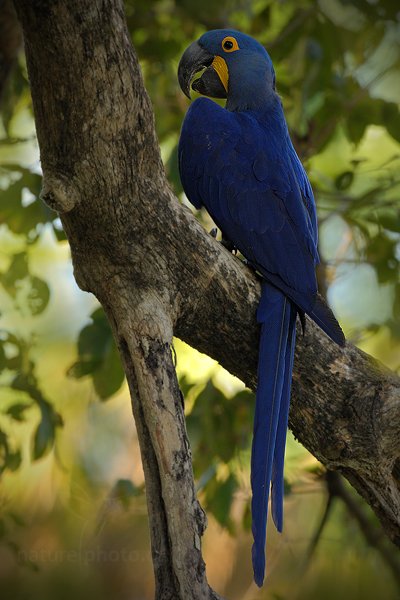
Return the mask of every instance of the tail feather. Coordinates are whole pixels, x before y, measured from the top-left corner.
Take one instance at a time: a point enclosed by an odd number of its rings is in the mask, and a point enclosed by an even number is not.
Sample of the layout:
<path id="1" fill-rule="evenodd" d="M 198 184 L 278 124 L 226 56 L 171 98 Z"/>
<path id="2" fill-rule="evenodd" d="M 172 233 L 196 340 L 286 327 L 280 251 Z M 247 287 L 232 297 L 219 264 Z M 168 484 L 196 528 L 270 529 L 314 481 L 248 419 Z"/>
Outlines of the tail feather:
<path id="1" fill-rule="evenodd" d="M 340 346 L 345 346 L 345 337 L 342 330 L 333 313 L 322 297 L 318 293 L 316 301 L 311 311 L 307 311 L 310 316 L 329 337 Z"/>
<path id="2" fill-rule="evenodd" d="M 252 551 L 254 578 L 258 586 L 262 585 L 265 574 L 265 550 L 268 501 L 282 396 L 284 388 L 290 388 L 290 378 L 285 375 L 287 367 L 290 366 L 291 359 L 286 359 L 288 338 L 292 314 L 291 304 L 285 295 L 276 288 L 264 281 L 257 316 L 258 321 L 261 325 L 259 354 L 258 379 L 254 425 L 251 466 L 252 504 L 252 528 L 254 540 Z M 282 454 L 281 445 L 284 440 L 279 439 L 278 457 Z M 286 416 L 287 409 L 283 408 L 282 419 Z M 284 429 L 282 424 L 278 430 Z"/>
<path id="3" fill-rule="evenodd" d="M 296 322 L 297 310 L 292 304 L 290 307 L 290 316 L 288 336 L 285 359 L 285 368 L 284 379 L 275 446 L 272 473 L 271 500 L 271 510 L 273 520 L 278 531 L 282 533 L 283 525 L 283 508 L 284 486 L 284 461 L 287 430 L 292 376 L 296 334 Z"/>

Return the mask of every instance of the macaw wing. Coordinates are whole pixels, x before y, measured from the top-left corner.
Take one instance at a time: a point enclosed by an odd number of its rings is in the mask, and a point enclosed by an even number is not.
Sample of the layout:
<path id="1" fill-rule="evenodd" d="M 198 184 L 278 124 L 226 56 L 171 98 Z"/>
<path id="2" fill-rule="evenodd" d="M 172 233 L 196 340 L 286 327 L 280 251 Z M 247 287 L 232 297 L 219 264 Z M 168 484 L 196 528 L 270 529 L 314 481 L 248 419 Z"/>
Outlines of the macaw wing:
<path id="1" fill-rule="evenodd" d="M 240 131 L 239 125 L 230 119 L 226 119 L 229 113 L 210 100 L 202 98 L 192 103 L 188 111 L 183 124 L 180 138 L 178 154 L 180 175 L 183 188 L 190 202 L 197 208 L 201 208 L 205 204 L 199 188 L 202 184 L 205 173 L 211 157 L 216 161 L 215 168 L 225 166 L 222 157 L 224 150 L 236 141 Z"/>
<path id="2" fill-rule="evenodd" d="M 304 310 L 308 310 L 314 302 L 316 293 L 315 264 L 318 258 L 314 237 L 312 220 L 305 204 L 288 154 L 273 146 L 273 140 L 266 139 L 265 134 L 254 118 L 245 115 L 226 111 L 210 100 L 202 98 L 194 102 L 188 112 L 183 126 L 179 151 L 180 172 L 184 189 L 190 201 L 197 207 L 204 205 L 224 234 L 261 273 L 290 297 Z"/>

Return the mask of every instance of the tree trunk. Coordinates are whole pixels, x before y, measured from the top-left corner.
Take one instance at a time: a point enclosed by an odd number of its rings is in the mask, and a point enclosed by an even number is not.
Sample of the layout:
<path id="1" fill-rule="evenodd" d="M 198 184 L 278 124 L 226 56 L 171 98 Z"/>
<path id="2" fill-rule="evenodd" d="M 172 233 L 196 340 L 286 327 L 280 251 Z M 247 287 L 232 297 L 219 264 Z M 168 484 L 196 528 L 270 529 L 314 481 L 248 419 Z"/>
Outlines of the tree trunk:
<path id="1" fill-rule="evenodd" d="M 199 543 L 205 527 L 205 517 L 195 497 L 191 461 L 180 394 L 170 351 L 173 333 L 216 360 L 251 387 L 255 387 L 258 335 L 255 314 L 260 291 L 255 275 L 203 230 L 190 211 L 176 201 L 166 181 L 154 128 L 152 111 L 125 22 L 121 0 L 14 0 L 23 27 L 27 59 L 43 172 L 43 199 L 60 214 L 71 248 L 76 280 L 81 288 L 94 293 L 102 304 L 111 323 L 127 375 L 144 466 L 157 597 L 163 600 L 217 598 L 208 586 Z M 309 321 L 306 335 L 297 344 L 290 423 L 295 436 L 327 467 L 340 470 L 375 510 L 390 538 L 400 546 L 400 379 L 354 347 L 338 348 Z"/>
<path id="2" fill-rule="evenodd" d="M 0 0 L 0 102 L 1 102 L 4 90 L 22 43 L 22 32 L 14 7 L 13 0 Z"/>

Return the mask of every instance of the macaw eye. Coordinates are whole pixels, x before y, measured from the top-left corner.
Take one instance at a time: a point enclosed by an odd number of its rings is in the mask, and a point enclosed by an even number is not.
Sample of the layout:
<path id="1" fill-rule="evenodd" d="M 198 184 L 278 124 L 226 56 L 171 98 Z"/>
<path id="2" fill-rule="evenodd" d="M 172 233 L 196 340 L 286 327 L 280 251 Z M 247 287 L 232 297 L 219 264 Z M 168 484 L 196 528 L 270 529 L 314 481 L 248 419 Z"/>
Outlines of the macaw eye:
<path id="1" fill-rule="evenodd" d="M 237 41 L 234 37 L 228 36 L 223 39 L 222 43 L 222 47 L 225 52 L 233 52 L 239 49 L 239 47 Z"/>

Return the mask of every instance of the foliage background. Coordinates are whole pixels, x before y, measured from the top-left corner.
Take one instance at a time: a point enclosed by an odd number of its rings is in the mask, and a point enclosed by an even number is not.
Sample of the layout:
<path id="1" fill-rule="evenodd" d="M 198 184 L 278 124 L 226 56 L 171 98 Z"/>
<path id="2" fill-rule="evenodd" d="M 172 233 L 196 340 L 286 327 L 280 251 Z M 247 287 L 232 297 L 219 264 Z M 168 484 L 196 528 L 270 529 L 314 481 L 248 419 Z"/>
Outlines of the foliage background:
<path id="1" fill-rule="evenodd" d="M 72 273 L 69 250 L 57 216 L 38 201 L 41 173 L 24 57 L 22 53 L 3 96 L 0 132 L 0 473 L 0 595 L 4 599 L 89 597 L 151 599 L 153 588 L 142 471 L 128 393 L 108 325 L 95 299 L 77 289 Z M 158 135 L 170 181 L 184 203 L 177 170 L 176 149 L 180 126 L 188 104 L 177 86 L 176 68 L 183 49 L 206 29 L 230 26 L 252 34 L 267 46 L 276 67 L 278 85 L 295 145 L 306 165 L 318 202 L 322 264 L 319 272 L 320 290 L 327 295 L 349 339 L 396 371 L 400 370 L 400 237 L 399 167 L 400 163 L 400 27 L 398 3 L 387 0 L 252 1 L 128 0 L 126 4 L 128 23 L 155 110 Z M 199 496 L 210 520 L 203 544 L 210 584 L 231 599 L 395 599 L 400 595 L 400 574 L 397 551 L 382 535 L 374 515 L 349 488 L 352 504 L 339 494 L 321 465 L 289 436 L 286 463 L 285 532 L 280 536 L 270 527 L 268 549 L 267 584 L 260 592 L 252 583 L 250 558 L 249 471 L 253 395 L 218 366 L 177 340 L 175 346 L 181 387 L 185 395 L 187 419 Z M 317 540 L 315 536 L 328 503 L 328 516 Z M 208 216 L 197 214 L 207 228 L 211 226 Z M 366 519 L 361 531 L 357 511 Z"/>

